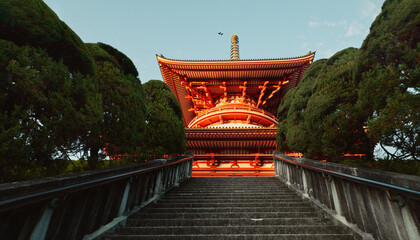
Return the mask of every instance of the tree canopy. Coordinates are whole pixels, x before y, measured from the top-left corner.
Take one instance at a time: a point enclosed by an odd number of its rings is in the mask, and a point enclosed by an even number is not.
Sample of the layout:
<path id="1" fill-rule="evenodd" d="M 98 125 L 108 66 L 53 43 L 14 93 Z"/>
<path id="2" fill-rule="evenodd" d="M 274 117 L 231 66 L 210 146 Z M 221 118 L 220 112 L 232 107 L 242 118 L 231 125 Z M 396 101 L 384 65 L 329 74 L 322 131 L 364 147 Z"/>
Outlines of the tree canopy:
<path id="1" fill-rule="evenodd" d="M 162 154 L 167 153 L 181 153 L 185 152 L 186 144 L 185 127 L 183 121 L 181 108 L 176 98 L 172 93 L 167 85 L 163 81 L 155 80 L 151 80 L 143 84 L 143 87 L 145 92 L 146 106 L 146 142 L 145 146 L 154 152 Z"/>
<path id="2" fill-rule="evenodd" d="M 67 67 L 63 64 L 52 59 L 45 51 L 28 46 L 18 46 L 9 41 L 0 40 L 0 103 L 1 109 L 0 116 L 0 159 L 2 166 L 0 175 L 5 179 L 24 178 L 30 175 L 39 176 L 53 174 L 61 171 L 55 166 L 61 162 L 54 159 L 68 159 L 69 155 L 74 154 L 81 150 L 80 144 L 81 138 L 90 128 L 88 119 L 94 119 L 98 114 L 92 107 L 98 103 L 94 92 L 95 88 L 86 78 L 79 74 L 70 74 Z"/>
<path id="3" fill-rule="evenodd" d="M 0 0 L 0 38 L 11 41 L 18 45 L 29 45 L 42 48 L 52 57 L 57 61 L 62 59 L 64 63 L 72 73 L 78 71 L 84 74 L 93 74 L 95 70 L 92 58 L 81 39 L 63 22 L 56 15 L 42 0 Z"/>
<path id="4" fill-rule="evenodd" d="M 357 96 L 354 85 L 353 78 L 353 71 L 355 58 L 357 53 L 357 49 L 350 48 L 339 52 L 327 60 L 319 60 L 313 63 L 313 64 L 304 75 L 301 82 L 298 87 L 288 92 L 279 107 L 278 114 L 279 121 L 278 136 L 278 145 L 279 149 L 284 151 L 291 150 L 304 153 L 306 156 L 314 158 L 319 157 L 328 157 L 329 160 L 334 161 L 340 159 L 343 153 L 354 152 L 356 147 L 360 146 L 360 142 L 365 136 L 361 120 L 358 115 L 358 109 L 354 105 L 357 100 Z"/>
<path id="5" fill-rule="evenodd" d="M 163 82 L 146 84 L 148 90 L 146 97 L 136 68 L 131 60 L 123 53 L 105 43 L 86 44 L 40 0 L 24 0 L 20 1 L 0 0 L 0 182 L 15 181 L 59 174 L 65 171 L 73 158 L 88 160 L 87 168 L 91 169 L 96 168 L 103 163 L 106 156 L 130 157 L 124 162 L 129 162 L 133 159 L 142 160 L 144 155 L 150 156 L 185 152 L 185 136 L 183 127 L 181 110 L 175 98 Z"/>
<path id="6" fill-rule="evenodd" d="M 89 149 L 95 160 L 97 157 L 97 152 L 105 148 L 108 155 L 134 154 L 138 148 L 144 143 L 144 135 L 145 119 L 144 115 L 145 109 L 144 96 L 140 80 L 131 74 L 125 74 L 123 65 L 120 63 L 121 59 L 128 59 L 125 55 L 110 46 L 103 44 L 86 44 L 89 50 L 95 59 L 96 73 L 95 77 L 98 87 L 98 91 L 101 96 L 102 102 L 103 117 L 99 126 L 95 129 L 94 142 Z M 109 54 L 105 49 L 114 49 L 110 52 L 115 55 Z M 106 46 L 104 50 L 101 46 Z M 123 60 L 125 64 L 128 60 Z"/>
<path id="7" fill-rule="evenodd" d="M 406 0 L 402 1 L 385 1 L 382 11 L 372 24 L 370 31 L 360 48 L 356 71 L 356 79 L 359 92 L 358 103 L 364 111 L 364 115 L 368 117 L 369 134 L 370 138 L 378 142 L 388 154 L 388 157 L 395 159 L 415 159 L 420 160 L 420 70 L 420 2 L 415 0 Z"/>
<path id="8" fill-rule="evenodd" d="M 413 0 L 405 0 L 395 1 L 387 0 L 382 7 L 382 11 L 373 23 L 367 36 L 360 49 L 351 48 L 340 51 L 327 60 L 319 60 L 313 63 L 307 70 L 297 88 L 290 90 L 283 99 L 278 109 L 279 127 L 277 135 L 278 148 L 284 151 L 289 150 L 303 152 L 305 156 L 324 158 L 334 161 L 340 160 L 343 153 L 365 153 L 368 160 L 372 158 L 374 143 L 379 143 L 388 153 L 388 157 L 395 159 L 420 159 L 419 128 L 420 96 L 420 75 L 419 71 L 420 47 L 419 36 L 420 28 L 420 2 Z M 394 152 L 388 152 L 389 147 L 394 148 Z"/>

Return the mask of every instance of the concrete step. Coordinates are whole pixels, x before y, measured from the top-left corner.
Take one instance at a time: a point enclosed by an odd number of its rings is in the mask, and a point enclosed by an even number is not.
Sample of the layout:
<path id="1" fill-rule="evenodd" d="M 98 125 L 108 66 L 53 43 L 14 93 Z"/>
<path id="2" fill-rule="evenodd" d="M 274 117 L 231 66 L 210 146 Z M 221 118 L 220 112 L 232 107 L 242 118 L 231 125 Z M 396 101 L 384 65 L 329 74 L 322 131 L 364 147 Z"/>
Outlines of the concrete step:
<path id="1" fill-rule="evenodd" d="M 308 200 L 299 198 L 295 199 L 291 198 L 265 199 L 260 198 L 258 199 L 248 198 L 244 199 L 236 198 L 215 198 L 211 199 L 203 198 L 195 198 L 169 199 L 165 198 L 157 201 L 159 204 L 174 203 L 213 203 L 217 202 L 230 203 L 236 203 L 240 202 L 247 203 L 268 203 L 270 202 L 282 204 L 285 203 L 309 203 L 309 201 Z"/>
<path id="2" fill-rule="evenodd" d="M 353 235 L 349 234 L 233 234 L 227 235 L 223 234 L 195 235 L 182 235 L 178 236 L 172 235 L 163 235 L 159 234 L 159 235 L 116 235 L 106 236 L 105 240 L 165 240 L 217 240 L 221 239 L 230 240 L 262 240 L 260 239 L 269 240 L 354 240 Z"/>
<path id="3" fill-rule="evenodd" d="M 213 190 L 199 189 L 201 190 L 187 191 L 178 191 L 175 193 L 167 193 L 170 194 L 194 194 L 211 193 L 215 193 L 219 194 L 224 193 L 230 193 L 228 194 L 236 193 L 259 194 L 257 193 L 266 194 L 293 194 L 293 192 L 289 190 L 275 190 L 269 191 L 258 189 L 260 190 L 244 189 L 225 189 Z"/>
<path id="4" fill-rule="evenodd" d="M 160 219 L 139 219 L 135 218 L 127 220 L 127 227 L 140 226 L 223 226 L 264 225 L 312 225 L 310 226 L 318 225 L 322 225 L 330 222 L 324 218 L 315 217 L 309 218 L 229 218 L 217 219 L 213 218 L 203 219 L 166 219 L 168 218 Z"/>
<path id="5" fill-rule="evenodd" d="M 202 207 L 200 208 L 187 207 L 183 208 L 146 208 L 141 212 L 148 213 L 191 213 L 206 212 L 210 213 L 223 212 L 259 212 L 263 213 L 270 212 L 276 212 L 280 213 L 285 212 L 310 212 L 315 210 L 311 207 L 254 207 L 250 208 L 246 207 Z"/>
<path id="6" fill-rule="evenodd" d="M 244 202 L 246 203 L 240 202 L 226 202 L 218 201 L 220 202 L 195 203 L 197 202 L 187 203 L 181 203 L 177 202 L 173 203 L 169 202 L 158 202 L 158 204 L 150 206 L 153 208 L 213 208 L 217 207 L 224 208 L 228 207 L 233 208 L 240 208 L 247 207 L 245 208 L 262 207 L 278 207 L 282 208 L 287 207 L 308 207 L 312 206 L 307 201 L 306 203 L 300 202 L 295 203 L 291 202 L 284 202 L 280 203 L 276 202 Z"/>
<path id="7" fill-rule="evenodd" d="M 262 192 L 258 193 L 258 192 L 253 193 L 239 192 L 181 192 L 177 193 L 172 193 L 168 195 L 171 196 L 180 196 L 178 195 L 185 196 L 211 196 L 215 197 L 224 196 L 246 197 L 251 195 L 254 194 L 261 196 L 265 196 L 268 197 L 272 196 L 276 194 L 291 195 L 290 193 L 285 194 L 282 192 L 277 193 L 277 192 L 270 193 Z"/>
<path id="8" fill-rule="evenodd" d="M 309 212 L 248 212 L 225 212 L 186 212 L 166 213 L 140 212 L 135 214 L 132 218 L 153 219 L 164 219 L 162 218 L 171 219 L 201 219 L 216 218 L 220 219 L 229 218 L 301 218 L 322 217 L 324 213 L 311 211 Z"/>
<path id="9" fill-rule="evenodd" d="M 238 178 L 193 178 L 179 187 L 169 192 L 161 199 L 131 216 L 127 221 L 126 226 L 119 228 L 115 234 L 104 237 L 108 240 L 149 239 L 198 239 L 202 240 L 231 239 L 316 239 L 324 239 L 328 240 L 342 239 L 347 240 L 354 239 L 353 235 L 345 228 L 333 224 L 331 220 L 325 218 L 324 213 L 314 208 L 307 199 L 303 199 L 277 179 L 271 177 L 263 178 Z"/>
<path id="10" fill-rule="evenodd" d="M 280 189 L 287 189 L 289 188 L 281 183 L 257 183 L 241 184 L 243 183 L 237 184 L 227 184 L 221 183 L 219 184 L 205 185 L 201 184 L 191 185 L 181 185 L 177 188 L 182 189 L 227 189 L 244 188 L 259 189 L 263 189 L 266 187 L 270 189 L 273 189 L 277 187 Z"/>
<path id="11" fill-rule="evenodd" d="M 207 195 L 214 195 L 212 194 L 219 195 L 225 195 L 240 194 L 245 195 L 243 194 L 254 195 L 262 194 L 267 195 L 279 194 L 288 195 L 286 194 L 292 195 L 293 193 L 292 192 L 278 191 L 265 191 L 239 190 L 235 190 L 221 191 L 223 190 L 217 191 L 212 191 L 202 190 L 200 191 L 180 191 L 176 193 L 171 193 L 168 195 L 185 195 L 189 194 L 194 195 L 202 195 L 200 194 Z"/>
<path id="12" fill-rule="evenodd" d="M 223 200 L 242 201 L 260 201 L 264 200 L 264 202 L 271 201 L 275 201 L 282 200 L 286 201 L 291 200 L 295 201 L 300 200 L 304 200 L 300 197 L 296 195 L 285 194 L 283 195 L 261 195 L 237 196 L 233 195 L 225 196 L 227 195 L 219 196 L 202 196 L 198 195 L 194 196 L 190 195 L 177 195 L 179 196 L 172 195 L 168 196 L 164 196 L 161 200 L 169 201 L 184 200 L 206 200 L 213 201 L 218 200 L 225 201 Z"/>
<path id="13" fill-rule="evenodd" d="M 169 235 L 212 234 L 287 234 L 321 234 L 325 233 L 334 234 L 342 234 L 349 233 L 342 228 L 337 226 L 325 226 L 301 225 L 295 226 L 273 225 L 275 226 L 267 225 L 262 226 L 248 225 L 243 225 L 241 226 L 174 226 L 152 227 L 124 227 L 118 228 L 117 233 L 121 235 L 141 235 L 148 234 L 146 235 L 160 234 Z"/>

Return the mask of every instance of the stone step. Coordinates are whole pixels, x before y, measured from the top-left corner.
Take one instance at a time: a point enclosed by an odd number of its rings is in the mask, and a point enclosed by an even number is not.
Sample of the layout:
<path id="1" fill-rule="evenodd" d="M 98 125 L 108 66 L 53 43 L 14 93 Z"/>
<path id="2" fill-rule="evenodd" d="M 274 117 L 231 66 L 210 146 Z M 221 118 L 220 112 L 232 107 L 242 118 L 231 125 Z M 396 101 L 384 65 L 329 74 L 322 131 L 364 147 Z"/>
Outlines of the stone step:
<path id="1" fill-rule="evenodd" d="M 335 234 L 340 234 L 349 233 L 342 228 L 337 226 L 326 226 L 300 225 L 296 226 L 272 225 L 257 226 L 249 225 L 244 225 L 242 226 L 179 226 L 149 227 L 124 227 L 118 228 L 117 233 L 121 235 L 141 235 L 148 234 L 146 235 L 161 234 L 169 235 L 208 234 L 281 234 L 320 234 L 324 233 Z"/>
<path id="2" fill-rule="evenodd" d="M 202 219 L 140 219 L 135 218 L 127 220 L 127 227 L 140 226 L 226 226 L 259 225 L 322 225 L 330 222 L 324 218 L 314 217 L 312 218 L 229 218 L 217 219 L 214 218 Z"/>
<path id="3" fill-rule="evenodd" d="M 259 190 L 257 189 L 263 190 L 267 188 L 270 189 L 290 190 L 289 188 L 284 185 L 280 185 L 266 184 L 260 184 L 259 186 L 255 186 L 255 182 L 254 184 L 249 184 L 249 186 L 245 185 L 232 185 L 226 186 L 228 185 L 212 186 L 193 186 L 195 187 L 189 186 L 181 186 L 177 188 L 183 190 L 191 189 L 189 190 L 207 189 L 211 190 L 226 189 L 250 189 Z"/>
<path id="4" fill-rule="evenodd" d="M 234 208 L 240 208 L 247 207 L 245 208 L 264 207 L 278 207 L 282 208 L 287 207 L 310 207 L 309 201 L 308 203 L 299 202 L 295 203 L 291 202 L 250 202 L 252 203 L 246 202 L 224 202 L 218 201 L 220 202 L 210 202 L 202 203 L 186 202 L 182 203 L 176 202 L 177 203 L 171 202 L 158 202 L 158 204 L 150 206 L 153 208 L 212 208 L 216 207 L 227 208 L 227 207 Z"/>
<path id="5" fill-rule="evenodd" d="M 353 235 L 349 234 L 234 234 L 226 235 L 220 234 L 198 235 L 181 235 L 177 236 L 173 235 L 160 235 L 145 235 L 141 236 L 137 235 L 116 235 L 106 236 L 105 240 L 165 240 L 217 240 L 221 239 L 232 240 L 262 240 L 260 239 L 269 240 L 354 240 Z"/>
<path id="6" fill-rule="evenodd" d="M 332 221 L 324 217 L 324 213 L 312 206 L 308 200 L 299 196 L 280 181 L 274 177 L 260 178 L 193 178 L 179 187 L 169 192 L 161 199 L 131 216 L 127 221 L 126 227 L 118 228 L 115 234 L 104 237 L 108 240 L 143 239 L 198 239 L 202 240 L 231 239 L 323 239 L 329 240 L 342 239 L 347 240 L 354 239 L 353 235 L 345 228 L 332 223 Z"/>
<path id="7" fill-rule="evenodd" d="M 263 195 L 259 194 L 260 195 L 247 195 L 249 196 L 243 195 L 238 196 L 234 195 L 228 195 L 230 196 L 224 195 L 216 196 L 212 196 L 206 195 L 208 196 L 196 195 L 194 196 L 190 194 L 182 194 L 177 195 L 173 194 L 169 194 L 171 195 L 163 196 L 162 199 L 174 200 L 175 199 L 228 199 L 302 199 L 302 197 L 298 196 L 295 194 L 281 194 L 271 195 L 267 194 Z"/>
<path id="8" fill-rule="evenodd" d="M 257 193 L 255 192 L 253 193 L 239 192 L 193 192 L 180 192 L 176 193 L 171 193 L 167 196 L 228 196 L 245 197 L 253 195 L 265 196 L 267 197 L 279 194 L 282 194 L 288 196 L 292 196 L 292 194 L 291 193 L 277 192 L 270 193 L 264 192 Z"/>
<path id="9" fill-rule="evenodd" d="M 223 190 L 215 191 L 211 191 L 202 190 L 198 191 L 183 191 L 169 192 L 168 195 L 172 195 L 195 194 L 204 194 L 208 193 L 212 194 L 216 193 L 217 194 L 244 194 L 255 195 L 259 194 L 272 195 L 279 194 L 284 195 L 288 194 L 291 195 L 295 195 L 295 193 L 291 191 L 274 191 L 276 190 L 270 191 L 262 191 L 264 190 L 258 191 L 239 190 L 229 191 L 221 191 Z"/>
<path id="10" fill-rule="evenodd" d="M 281 183 L 276 183 L 278 184 L 272 183 L 259 183 L 239 184 L 228 184 L 220 183 L 222 184 L 206 185 L 201 184 L 193 185 L 181 185 L 176 189 L 235 189 L 239 188 L 240 189 L 244 188 L 259 189 L 263 189 L 266 187 L 272 189 L 276 188 L 283 189 L 289 189 L 287 186 Z"/>
<path id="11" fill-rule="evenodd" d="M 220 219 L 231 218 L 311 218 L 313 217 L 318 218 L 324 215 L 320 212 L 309 211 L 311 212 L 190 212 L 162 213 L 142 212 L 136 213 L 132 218 L 151 219 L 164 219 L 162 218 L 171 219 L 201 219 L 216 218 Z"/>
<path id="12" fill-rule="evenodd" d="M 264 203 L 273 202 L 282 204 L 283 203 L 308 203 L 309 201 L 305 199 L 297 198 L 298 199 L 288 198 L 282 198 L 274 199 L 276 198 L 269 199 L 265 199 L 261 198 L 257 199 L 247 198 L 246 199 L 240 198 L 215 198 L 211 199 L 205 198 L 183 198 L 177 199 L 179 198 L 169 199 L 165 198 L 157 201 L 159 204 L 172 203 L 213 203 L 217 202 L 230 203 Z"/>
<path id="13" fill-rule="evenodd" d="M 277 194 L 293 194 L 292 192 L 288 191 L 274 191 L 276 190 L 271 191 L 259 190 L 260 191 L 254 190 L 233 190 L 223 191 L 225 190 L 213 191 L 201 190 L 199 191 L 179 191 L 175 193 L 169 193 L 170 195 L 173 194 L 208 194 L 206 195 L 213 194 L 219 194 L 217 195 L 226 194 L 247 194 L 251 195 L 266 194 L 272 194 L 270 195 Z"/>
<path id="14" fill-rule="evenodd" d="M 210 213 L 221 212 L 258 212 L 262 213 L 271 212 L 275 212 L 279 213 L 286 212 L 310 212 L 315 210 L 311 207 L 254 207 L 250 208 L 246 207 L 198 207 L 192 208 L 194 207 L 176 208 L 166 208 L 160 207 L 158 208 L 146 208 L 141 212 L 148 213 L 189 213 L 206 212 Z"/>

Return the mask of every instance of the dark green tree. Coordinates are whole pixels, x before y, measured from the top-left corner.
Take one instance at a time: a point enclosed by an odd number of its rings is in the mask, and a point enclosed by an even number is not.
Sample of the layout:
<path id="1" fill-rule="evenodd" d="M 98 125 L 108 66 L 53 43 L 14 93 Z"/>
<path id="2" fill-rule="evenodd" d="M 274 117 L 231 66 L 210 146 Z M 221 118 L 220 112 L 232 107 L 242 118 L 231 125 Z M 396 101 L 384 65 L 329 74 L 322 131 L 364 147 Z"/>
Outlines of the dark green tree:
<path id="1" fill-rule="evenodd" d="M 312 94 L 312 89 L 319 72 L 322 68 L 326 60 L 322 59 L 313 63 L 305 73 L 298 87 L 290 90 L 286 95 L 279 106 L 278 112 L 279 126 L 277 133 L 277 143 L 280 151 L 286 151 L 291 150 L 304 153 L 310 156 L 316 156 L 320 154 L 320 147 L 318 141 L 312 142 L 309 140 L 310 136 L 307 127 L 304 116 L 308 101 Z"/>
<path id="2" fill-rule="evenodd" d="M 146 114 L 146 142 L 145 146 L 148 150 L 147 151 L 159 156 L 165 154 L 184 153 L 186 148 L 186 144 L 185 127 L 183 121 L 181 108 L 176 98 L 172 93 L 169 88 L 164 82 L 157 80 L 151 80 L 143 84 L 143 86 L 145 93 L 147 107 Z"/>
<path id="3" fill-rule="evenodd" d="M 313 88 L 313 94 L 308 101 L 307 107 L 305 113 L 305 120 L 310 137 L 310 142 L 318 142 L 323 155 L 327 156 L 330 161 L 340 161 L 343 153 L 365 152 L 369 157 L 371 152 L 370 148 L 365 149 L 360 146 L 361 141 L 366 138 L 363 119 L 359 115 L 360 110 L 355 105 L 358 96 L 355 87 L 353 79 L 355 59 L 357 55 L 357 49 L 352 48 L 348 48 L 337 53 L 327 60 L 319 74 Z"/>
<path id="4" fill-rule="evenodd" d="M 94 167 L 96 161 L 101 158 L 100 153 L 102 149 L 105 149 L 107 154 L 111 155 L 134 154 L 144 144 L 145 111 L 144 94 L 140 80 L 133 75 L 138 73 L 133 64 L 134 70 L 126 67 L 127 63 L 132 63 L 124 54 L 109 46 L 102 43 L 100 44 L 86 44 L 95 59 L 96 71 L 95 76 L 102 100 L 103 118 L 101 123 L 93 129 L 91 139 L 92 141 L 89 150 L 91 154 L 90 158 L 91 167 Z"/>
<path id="5" fill-rule="evenodd" d="M 46 50 L 48 54 L 58 61 L 62 59 L 65 65 L 69 68 L 71 72 L 80 72 L 84 74 L 94 74 L 94 65 L 93 60 L 80 38 L 63 22 L 57 16 L 42 0 L 0 0 L 0 38 L 11 41 L 18 45 L 30 45 L 35 47 L 39 47 Z"/>
<path id="6" fill-rule="evenodd" d="M 362 140 L 367 139 L 363 126 L 364 122 L 359 113 L 359 110 L 355 104 L 357 100 L 357 92 L 355 88 L 353 79 L 355 59 L 357 55 L 357 49 L 350 48 L 340 51 L 327 60 L 319 60 L 310 66 L 302 79 L 301 83 L 287 94 L 279 107 L 278 116 L 280 123 L 277 137 L 279 149 L 282 150 L 286 147 L 291 150 L 304 153 L 305 156 L 313 158 L 321 157 L 322 158 L 326 157 L 331 161 L 340 161 L 343 153 L 352 152 L 370 152 L 370 148 L 366 149 L 360 146 Z"/>
<path id="7" fill-rule="evenodd" d="M 99 112 L 94 108 L 97 99 L 94 88 L 89 81 L 79 74 L 71 74 L 65 65 L 52 59 L 45 51 L 28 46 L 20 47 L 9 41 L 0 40 L 0 130 L 0 160 L 2 164 L 1 173 L 2 181 L 16 180 L 37 177 L 52 175 L 59 173 L 67 165 L 61 160 L 68 160 L 69 156 L 79 152 L 83 134 L 86 135 L 90 124 Z"/>
<path id="8" fill-rule="evenodd" d="M 356 79 L 359 92 L 358 104 L 363 111 L 364 117 L 368 120 L 369 136 L 383 146 L 389 157 L 395 159 L 405 158 L 420 159 L 420 154 L 418 115 L 420 111 L 419 103 L 420 85 L 420 2 L 415 0 L 400 0 L 398 1 L 385 1 L 382 7 L 382 11 L 371 25 L 370 32 L 362 44 L 357 62 Z M 386 147 L 394 148 L 391 153 Z"/>
<path id="9" fill-rule="evenodd" d="M 103 43 L 97 43 L 99 47 L 100 47 L 104 50 L 111 56 L 113 56 L 113 61 L 115 61 L 116 67 L 117 65 L 122 72 L 122 73 L 126 75 L 131 75 L 135 77 L 138 77 L 138 72 L 135 66 L 131 60 L 131 59 L 127 57 L 127 56 L 111 46 Z"/>

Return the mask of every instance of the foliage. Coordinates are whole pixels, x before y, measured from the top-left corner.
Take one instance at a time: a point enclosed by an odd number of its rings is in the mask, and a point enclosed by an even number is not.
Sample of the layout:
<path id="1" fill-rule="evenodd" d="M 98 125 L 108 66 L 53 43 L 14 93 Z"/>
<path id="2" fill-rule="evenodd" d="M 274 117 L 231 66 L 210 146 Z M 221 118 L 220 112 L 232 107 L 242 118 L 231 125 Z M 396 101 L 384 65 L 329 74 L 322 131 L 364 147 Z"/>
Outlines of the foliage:
<path id="1" fill-rule="evenodd" d="M 369 137 L 378 142 L 392 159 L 420 159 L 419 129 L 420 91 L 420 10 L 420 2 L 415 0 L 406 0 L 402 1 L 385 1 L 381 13 L 372 24 L 370 32 L 362 44 L 357 63 L 356 76 L 359 92 L 358 104 L 363 110 L 364 117 L 368 118 Z M 387 147 L 395 148 L 395 152 L 388 152 Z"/>
<path id="2" fill-rule="evenodd" d="M 112 51 L 116 56 L 110 54 L 100 46 L 107 46 L 103 44 L 87 44 L 88 49 L 94 57 L 97 71 L 95 76 L 102 99 L 103 118 L 100 125 L 97 127 L 92 139 L 94 143 L 90 146 L 90 151 L 93 155 L 91 157 L 94 162 L 100 156 L 95 154 L 101 149 L 105 148 L 108 155 L 134 154 L 143 143 L 144 139 L 145 115 L 144 117 L 145 107 L 143 89 L 140 81 L 131 74 L 125 74 L 124 67 L 121 67 L 119 60 L 127 57 L 115 49 Z M 109 45 L 106 49 L 112 48 Z"/>
<path id="3" fill-rule="evenodd" d="M 151 82 L 146 100 L 137 70 L 131 60 L 117 49 L 103 43 L 86 44 L 40 0 L 24 0 L 20 1 L 0 0 L 0 183 L 42 177 L 114 165 L 131 163 L 145 157 L 174 153 L 183 153 L 185 149 L 185 136 L 181 110 L 175 98 L 166 86 Z M 114 156 L 119 156 L 116 161 L 105 160 L 105 153 Z M 69 160 L 76 158 L 80 160 Z"/>
<path id="4" fill-rule="evenodd" d="M 164 82 L 157 80 L 151 80 L 143 84 L 143 86 L 145 93 L 147 107 L 146 114 L 146 142 L 145 146 L 150 150 L 156 154 L 163 154 L 184 153 L 186 148 L 186 144 L 185 127 L 183 123 L 181 108 L 177 100 L 168 87 Z"/>
<path id="5" fill-rule="evenodd" d="M 119 66 L 120 70 L 126 75 L 133 75 L 134 77 L 138 77 L 138 72 L 132 61 L 125 55 L 116 49 L 109 45 L 102 43 L 97 43 L 99 47 L 106 51 L 109 55 L 113 57 L 114 63 Z"/>
<path id="6" fill-rule="evenodd" d="M 30 175 L 34 176 L 56 174 L 66 165 L 61 160 L 69 159 L 69 155 L 79 151 L 81 138 L 90 126 L 86 119 L 95 117 L 97 113 L 92 111 L 96 98 L 92 92 L 93 88 L 89 83 L 83 80 L 79 74 L 70 74 L 66 66 L 59 62 L 54 61 L 45 51 L 28 46 L 20 47 L 9 41 L 0 40 L 0 104 L 1 108 L 0 115 L 0 160 L 3 166 L 0 170 L 3 182 L 9 179 L 22 179 Z"/>
<path id="7" fill-rule="evenodd" d="M 35 47 L 39 47 L 46 50 L 49 55 L 53 57 L 56 61 L 63 59 L 64 64 L 69 68 L 71 72 L 80 72 L 84 74 L 94 74 L 94 66 L 92 58 L 79 37 L 63 22 L 56 15 L 42 0 L 0 0 L 0 38 L 11 41 L 18 45 L 30 45 Z"/>
<path id="8" fill-rule="evenodd" d="M 358 142 L 366 136 L 363 130 L 363 121 L 358 115 L 358 109 L 354 105 L 357 99 L 353 79 L 354 60 L 358 49 L 350 48 L 339 52 L 327 60 L 320 60 L 313 63 L 303 77 L 301 82 L 298 87 L 288 92 L 279 107 L 278 116 L 280 122 L 279 126 L 278 135 L 283 136 L 283 139 L 278 137 L 278 141 L 279 149 L 283 151 L 287 149 L 303 153 L 308 157 L 314 158 L 319 157 L 323 158 L 327 156 L 330 161 L 338 161 L 345 152 L 354 152 Z"/>
<path id="9" fill-rule="evenodd" d="M 306 71 L 298 87 L 289 90 L 279 106 L 278 112 L 279 126 L 277 132 L 277 141 L 278 149 L 282 151 L 287 151 L 291 149 L 298 152 L 312 152 L 318 150 L 317 142 L 308 142 L 309 134 L 304 118 L 307 103 L 312 94 L 312 89 L 316 78 L 323 65 L 326 63 L 324 58 L 313 63 L 310 68 Z M 311 153 L 313 155 L 317 154 Z"/>
<path id="10" fill-rule="evenodd" d="M 290 90 L 286 95 L 278 109 L 279 127 L 277 135 L 278 149 L 285 151 L 290 150 L 303 152 L 305 156 L 315 158 L 327 158 L 332 161 L 340 161 L 342 153 L 365 153 L 368 160 L 372 160 L 374 143 L 379 143 L 388 154 L 389 159 L 420 159 L 419 133 L 420 87 L 419 61 L 420 57 L 420 2 L 413 0 L 388 1 L 384 3 L 381 13 L 372 24 L 370 31 L 360 50 L 352 49 L 346 49 L 337 53 L 329 59 L 322 62 L 318 61 L 309 67 L 297 88 Z M 388 151 L 389 147 L 395 148 L 393 152 Z M 363 130 L 367 126 L 367 134 Z"/>

